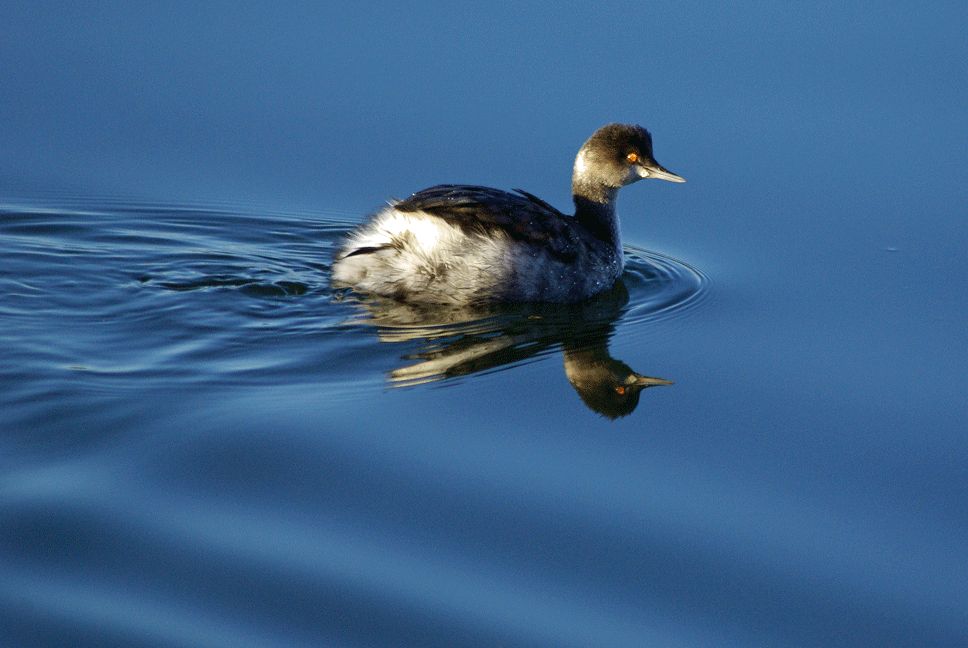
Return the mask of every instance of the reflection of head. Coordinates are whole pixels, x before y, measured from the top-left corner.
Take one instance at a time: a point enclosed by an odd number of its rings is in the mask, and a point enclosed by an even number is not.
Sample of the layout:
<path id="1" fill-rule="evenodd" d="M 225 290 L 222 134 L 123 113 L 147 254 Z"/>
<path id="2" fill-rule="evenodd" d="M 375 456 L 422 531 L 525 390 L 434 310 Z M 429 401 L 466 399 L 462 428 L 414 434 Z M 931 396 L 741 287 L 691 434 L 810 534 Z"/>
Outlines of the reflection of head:
<path id="1" fill-rule="evenodd" d="M 563 351 L 566 375 L 587 406 L 597 412 L 612 419 L 630 414 L 637 406 L 641 390 L 648 386 L 673 384 L 669 381 L 641 376 L 608 354 L 608 341 L 629 297 L 624 281 L 618 281 L 614 287 L 591 300 L 577 304 L 549 304 L 487 305 L 451 307 L 419 305 L 380 299 L 370 299 L 357 303 L 367 316 L 360 320 L 378 327 L 380 341 L 394 343 L 421 341 L 421 347 L 402 357 L 412 363 L 388 371 L 388 380 L 392 386 L 413 385 L 512 366 L 560 345 Z"/>
<path id="2" fill-rule="evenodd" d="M 628 415 L 637 407 L 641 390 L 650 386 L 674 384 L 670 381 L 643 376 L 634 372 L 628 365 L 609 356 L 604 342 L 599 345 L 577 349 L 565 349 L 564 362 L 567 377 L 586 405 L 591 409 L 612 419 Z"/>

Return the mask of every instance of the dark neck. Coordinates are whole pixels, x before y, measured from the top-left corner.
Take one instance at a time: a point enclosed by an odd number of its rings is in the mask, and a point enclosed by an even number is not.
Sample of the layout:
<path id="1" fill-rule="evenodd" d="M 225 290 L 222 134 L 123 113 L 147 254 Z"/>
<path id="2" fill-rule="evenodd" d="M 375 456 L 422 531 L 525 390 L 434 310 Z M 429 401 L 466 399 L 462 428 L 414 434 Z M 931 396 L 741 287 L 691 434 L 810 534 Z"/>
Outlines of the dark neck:
<path id="1" fill-rule="evenodd" d="M 621 244 L 621 239 L 616 211 L 618 189 L 600 186 L 594 187 L 583 186 L 577 183 L 573 183 L 573 197 L 575 205 L 575 219 L 587 230 L 597 238 L 615 245 L 620 248 Z"/>

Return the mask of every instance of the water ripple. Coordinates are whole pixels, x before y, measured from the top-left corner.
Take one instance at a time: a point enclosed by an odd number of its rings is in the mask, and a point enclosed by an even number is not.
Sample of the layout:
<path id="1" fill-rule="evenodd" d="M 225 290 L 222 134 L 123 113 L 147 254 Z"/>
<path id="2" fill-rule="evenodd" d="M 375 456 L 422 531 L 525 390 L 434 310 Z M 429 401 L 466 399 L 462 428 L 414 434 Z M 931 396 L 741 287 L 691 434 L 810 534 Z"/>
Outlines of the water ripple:
<path id="1" fill-rule="evenodd" d="M 629 291 L 630 298 L 623 321 L 634 323 L 672 319 L 684 316 L 698 308 L 707 296 L 710 286 L 709 278 L 698 269 L 680 260 L 659 253 L 626 246 L 626 266 L 623 279 Z"/>

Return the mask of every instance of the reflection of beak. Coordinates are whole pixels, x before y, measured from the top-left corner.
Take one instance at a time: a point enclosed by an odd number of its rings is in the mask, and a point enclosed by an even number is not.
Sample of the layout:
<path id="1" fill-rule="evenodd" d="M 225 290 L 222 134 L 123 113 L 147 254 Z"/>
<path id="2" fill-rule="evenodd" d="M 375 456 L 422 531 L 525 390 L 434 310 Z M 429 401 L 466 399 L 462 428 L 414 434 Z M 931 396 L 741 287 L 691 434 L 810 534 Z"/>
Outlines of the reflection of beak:
<path id="1" fill-rule="evenodd" d="M 647 387 L 663 385 L 674 385 L 673 381 L 657 378 L 648 377 L 633 373 L 633 374 L 626 379 L 626 386 L 634 386 L 643 388 Z"/>
<path id="2" fill-rule="evenodd" d="M 650 165 L 645 168 L 647 175 L 646 177 L 660 179 L 675 182 L 685 182 L 685 179 L 667 170 L 657 163 L 654 166 Z"/>

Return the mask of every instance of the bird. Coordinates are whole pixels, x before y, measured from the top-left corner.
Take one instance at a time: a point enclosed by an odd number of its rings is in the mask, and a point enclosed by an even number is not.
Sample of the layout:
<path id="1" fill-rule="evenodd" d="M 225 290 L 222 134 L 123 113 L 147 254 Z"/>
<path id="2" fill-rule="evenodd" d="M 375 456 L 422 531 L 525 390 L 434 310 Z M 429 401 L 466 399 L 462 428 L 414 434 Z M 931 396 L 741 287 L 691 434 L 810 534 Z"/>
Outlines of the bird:
<path id="1" fill-rule="evenodd" d="M 528 192 L 517 189 L 512 192 L 476 185 L 443 184 L 424 189 L 379 210 L 345 239 L 332 260 L 332 286 L 411 303 L 468 305 L 501 302 L 537 302 L 570 303 L 586 300 L 614 285 L 624 269 L 624 256 L 616 204 L 619 188 L 648 177 L 683 183 L 685 179 L 665 169 L 654 159 L 651 134 L 639 125 L 610 124 L 599 129 L 581 146 L 575 161 L 571 185 L 576 212 L 569 216 Z"/>

